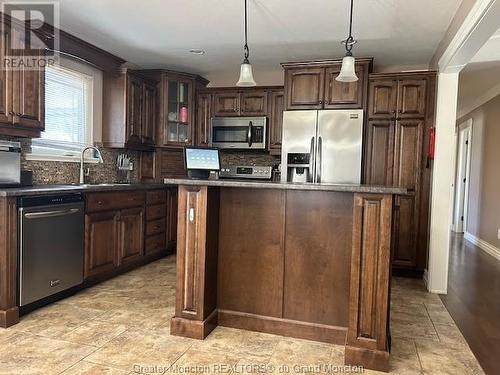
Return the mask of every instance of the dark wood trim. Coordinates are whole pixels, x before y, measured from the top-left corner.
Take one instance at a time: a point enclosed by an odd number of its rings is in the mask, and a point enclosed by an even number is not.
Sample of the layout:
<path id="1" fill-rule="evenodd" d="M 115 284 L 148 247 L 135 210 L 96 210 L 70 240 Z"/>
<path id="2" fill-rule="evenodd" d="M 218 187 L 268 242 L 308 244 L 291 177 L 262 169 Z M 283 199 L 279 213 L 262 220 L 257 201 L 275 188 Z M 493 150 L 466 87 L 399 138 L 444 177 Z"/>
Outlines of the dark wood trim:
<path id="1" fill-rule="evenodd" d="M 178 186 L 178 223 L 177 246 L 177 283 L 175 316 L 171 322 L 171 334 L 184 335 L 202 339 L 216 326 L 217 282 L 217 253 L 218 245 L 219 189 L 204 186 Z"/>
<path id="2" fill-rule="evenodd" d="M 344 363 L 347 365 L 356 366 L 360 366 L 364 368 L 372 369 L 377 371 L 388 372 L 390 371 L 389 359 L 390 355 L 388 351 L 384 351 L 372 350 L 362 348 L 358 348 L 350 346 L 346 346 L 345 351 L 345 356 Z"/>
<path id="3" fill-rule="evenodd" d="M 274 86 L 266 86 L 244 87 L 231 87 L 223 86 L 219 87 L 215 86 L 210 86 L 202 89 L 197 92 L 202 92 L 213 93 L 213 91 L 224 91 L 239 92 L 243 92 L 259 90 L 283 90 L 284 86 L 282 85 L 276 85 Z"/>
<path id="4" fill-rule="evenodd" d="M 387 79 L 406 79 L 404 78 L 410 79 L 429 76 L 436 76 L 438 72 L 433 70 L 424 71 L 395 72 L 374 73 L 370 73 L 369 78 L 370 80 Z"/>
<path id="5" fill-rule="evenodd" d="M 202 321 L 192 320 L 183 318 L 175 317 L 172 318 L 171 321 L 170 331 L 172 335 L 187 337 L 195 339 L 203 340 L 205 338 L 217 327 L 218 323 L 218 319 L 217 310 L 214 310 L 207 318 Z"/>
<path id="6" fill-rule="evenodd" d="M 350 365 L 357 365 L 380 371 L 388 371 L 390 346 L 389 321 L 390 260 L 391 256 L 391 230 L 393 203 L 393 197 L 389 195 L 369 194 L 354 194 L 354 208 L 351 268 L 350 313 L 345 362 Z"/>
<path id="7" fill-rule="evenodd" d="M 218 310 L 218 324 L 222 326 L 280 335 L 335 344 L 340 345 L 345 345 L 347 332 L 346 327 L 333 326 L 288 319 L 278 318 L 234 311 L 224 310 Z"/>
<path id="8" fill-rule="evenodd" d="M 6 328 L 19 322 L 19 313 L 17 305 L 17 203 L 16 198 L 0 198 L 0 327 Z"/>
<path id="9" fill-rule="evenodd" d="M 280 64 L 284 68 L 302 67 L 313 66 L 329 66 L 329 65 L 342 63 L 342 58 L 337 59 L 328 59 L 309 61 L 287 62 Z M 373 58 L 356 58 L 355 59 L 357 63 L 368 62 L 370 63 L 370 72 L 373 64 Z"/>

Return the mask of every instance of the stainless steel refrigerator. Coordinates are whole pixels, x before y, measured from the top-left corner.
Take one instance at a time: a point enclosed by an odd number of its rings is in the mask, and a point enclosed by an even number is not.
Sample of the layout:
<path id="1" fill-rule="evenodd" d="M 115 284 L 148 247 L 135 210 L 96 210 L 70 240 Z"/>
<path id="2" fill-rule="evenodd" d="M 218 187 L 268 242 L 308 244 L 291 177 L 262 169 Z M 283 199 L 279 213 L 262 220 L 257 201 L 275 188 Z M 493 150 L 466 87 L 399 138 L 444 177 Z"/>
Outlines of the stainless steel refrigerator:
<path id="1" fill-rule="evenodd" d="M 361 180 L 362 148 L 363 132 L 363 110 L 309 110 L 305 111 L 285 111 L 283 119 L 282 154 L 282 182 L 300 182 L 346 184 L 359 184 Z"/>

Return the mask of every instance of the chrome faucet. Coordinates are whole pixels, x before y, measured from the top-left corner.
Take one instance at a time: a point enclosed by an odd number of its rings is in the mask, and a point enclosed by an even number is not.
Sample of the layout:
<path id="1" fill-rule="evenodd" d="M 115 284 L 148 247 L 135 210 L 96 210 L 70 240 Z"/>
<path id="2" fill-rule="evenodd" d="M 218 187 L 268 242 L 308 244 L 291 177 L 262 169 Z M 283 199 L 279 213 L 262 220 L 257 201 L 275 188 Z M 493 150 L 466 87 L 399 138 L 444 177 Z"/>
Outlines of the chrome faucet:
<path id="1" fill-rule="evenodd" d="M 98 161 L 99 163 L 103 163 L 103 159 L 100 151 L 97 147 L 93 146 L 89 146 L 82 149 L 81 154 L 80 174 L 80 184 L 84 184 L 85 180 L 84 175 L 84 155 L 87 150 L 92 149 L 96 152 L 97 152 L 98 157 Z"/>

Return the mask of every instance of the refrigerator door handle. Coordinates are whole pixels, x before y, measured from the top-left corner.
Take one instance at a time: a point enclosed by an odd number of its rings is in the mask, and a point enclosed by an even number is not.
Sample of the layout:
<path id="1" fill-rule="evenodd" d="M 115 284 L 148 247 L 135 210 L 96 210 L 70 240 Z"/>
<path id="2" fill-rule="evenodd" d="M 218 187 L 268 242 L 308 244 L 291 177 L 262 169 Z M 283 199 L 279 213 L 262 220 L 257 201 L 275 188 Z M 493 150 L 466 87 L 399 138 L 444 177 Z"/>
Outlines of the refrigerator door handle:
<path id="1" fill-rule="evenodd" d="M 253 126 L 252 121 L 249 121 L 248 131 L 247 136 L 248 142 L 248 146 L 251 147 L 253 142 L 252 139 L 252 128 Z"/>
<path id="2" fill-rule="evenodd" d="M 317 154 L 316 177 L 316 181 L 317 183 L 321 183 L 322 163 L 322 138 L 320 135 L 318 138 Z"/>
<path id="3" fill-rule="evenodd" d="M 315 182 L 315 173 L 313 169 L 314 169 L 314 165 L 315 145 L 315 138 L 314 135 L 311 139 L 310 152 L 309 171 L 310 172 L 312 181 L 309 182 Z"/>

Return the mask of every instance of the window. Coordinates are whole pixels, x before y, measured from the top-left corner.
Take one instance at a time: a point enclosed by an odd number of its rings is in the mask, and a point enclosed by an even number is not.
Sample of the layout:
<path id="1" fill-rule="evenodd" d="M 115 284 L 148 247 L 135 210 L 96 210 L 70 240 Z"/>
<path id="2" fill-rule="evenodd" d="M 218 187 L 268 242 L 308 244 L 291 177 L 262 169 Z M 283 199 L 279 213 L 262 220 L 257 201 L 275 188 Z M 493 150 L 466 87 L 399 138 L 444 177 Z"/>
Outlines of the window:
<path id="1" fill-rule="evenodd" d="M 93 144 L 93 92 L 94 80 L 92 76 L 64 67 L 46 67 L 45 88 L 45 130 L 39 139 L 34 139 L 32 143 L 32 156 L 37 159 L 78 160 L 80 156 L 80 152 L 83 147 Z"/>

